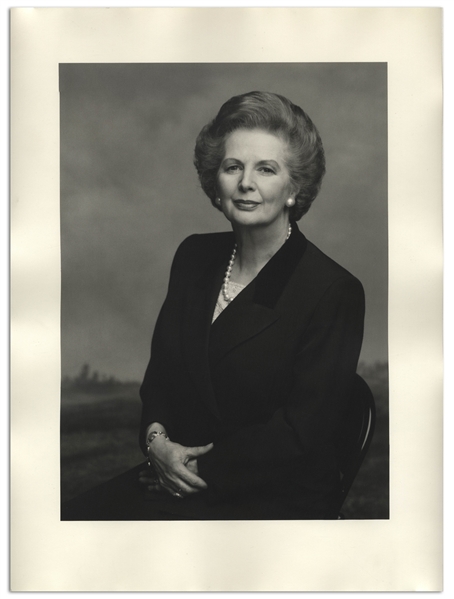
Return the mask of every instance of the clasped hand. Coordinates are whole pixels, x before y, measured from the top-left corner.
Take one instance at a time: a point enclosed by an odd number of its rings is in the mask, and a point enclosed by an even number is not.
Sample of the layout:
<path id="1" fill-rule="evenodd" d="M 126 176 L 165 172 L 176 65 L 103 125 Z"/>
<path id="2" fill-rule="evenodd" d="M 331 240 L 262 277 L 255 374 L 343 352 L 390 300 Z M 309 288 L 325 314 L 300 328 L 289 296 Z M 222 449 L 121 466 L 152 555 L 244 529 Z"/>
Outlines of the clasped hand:
<path id="1" fill-rule="evenodd" d="M 148 452 L 150 461 L 155 471 L 155 476 L 149 469 L 140 472 L 139 481 L 151 491 L 167 491 L 173 495 L 181 497 L 197 493 L 206 489 L 207 485 L 203 479 L 198 476 L 197 458 L 210 451 L 214 445 L 211 443 L 205 446 L 195 447 L 186 447 L 162 437 L 157 437 L 151 444 Z"/>

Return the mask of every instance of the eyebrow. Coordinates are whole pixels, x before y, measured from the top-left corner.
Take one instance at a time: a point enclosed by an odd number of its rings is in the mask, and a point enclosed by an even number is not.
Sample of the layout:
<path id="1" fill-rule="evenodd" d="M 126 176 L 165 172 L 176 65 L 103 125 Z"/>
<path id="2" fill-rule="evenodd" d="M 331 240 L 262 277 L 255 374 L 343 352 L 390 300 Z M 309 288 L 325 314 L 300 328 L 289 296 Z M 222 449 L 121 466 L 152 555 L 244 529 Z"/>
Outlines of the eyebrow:
<path id="1" fill-rule="evenodd" d="M 276 165 L 274 166 L 279 169 L 281 168 L 278 162 L 273 159 L 263 159 L 257 162 L 257 166 L 262 166 L 268 164 Z M 228 161 L 230 160 L 241 163 L 243 162 L 239 159 L 234 157 L 225 157 L 221 164 L 223 164 Z"/>
<path id="2" fill-rule="evenodd" d="M 278 162 L 272 159 L 264 159 L 266 160 L 262 160 L 257 163 L 259 165 L 272 164 L 276 166 L 278 168 L 280 168 L 280 166 Z"/>

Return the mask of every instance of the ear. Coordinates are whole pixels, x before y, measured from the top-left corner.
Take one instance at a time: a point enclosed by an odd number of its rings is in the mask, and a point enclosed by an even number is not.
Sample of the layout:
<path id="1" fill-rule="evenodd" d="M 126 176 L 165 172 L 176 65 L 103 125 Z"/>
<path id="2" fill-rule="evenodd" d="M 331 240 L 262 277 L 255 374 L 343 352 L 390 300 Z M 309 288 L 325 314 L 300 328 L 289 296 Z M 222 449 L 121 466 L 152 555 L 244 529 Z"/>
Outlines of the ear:
<path id="1" fill-rule="evenodd" d="M 293 187 L 289 189 L 288 198 L 286 202 L 286 204 L 289 208 L 294 206 L 296 204 L 296 200 L 297 192 Z M 290 206 L 289 204 L 290 202 Z"/>
<path id="2" fill-rule="evenodd" d="M 291 181 L 290 181 L 288 189 L 288 197 L 293 197 L 291 198 L 296 199 L 296 197 L 298 194 L 300 190 L 299 186 L 294 183 Z"/>

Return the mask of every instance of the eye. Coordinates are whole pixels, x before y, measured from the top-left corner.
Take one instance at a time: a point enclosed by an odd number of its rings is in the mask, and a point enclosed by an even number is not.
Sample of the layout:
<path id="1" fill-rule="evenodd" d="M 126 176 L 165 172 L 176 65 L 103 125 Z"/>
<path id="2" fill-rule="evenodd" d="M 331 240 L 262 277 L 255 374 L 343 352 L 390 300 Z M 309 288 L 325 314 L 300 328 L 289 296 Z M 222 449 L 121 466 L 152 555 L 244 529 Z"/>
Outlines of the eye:
<path id="1" fill-rule="evenodd" d="M 241 171 L 241 166 L 238 164 L 230 164 L 224 168 L 224 171 L 233 175 Z"/>
<path id="2" fill-rule="evenodd" d="M 266 166 L 263 166 L 259 168 L 259 171 L 263 172 L 265 174 L 275 174 L 275 170 L 270 167 Z"/>

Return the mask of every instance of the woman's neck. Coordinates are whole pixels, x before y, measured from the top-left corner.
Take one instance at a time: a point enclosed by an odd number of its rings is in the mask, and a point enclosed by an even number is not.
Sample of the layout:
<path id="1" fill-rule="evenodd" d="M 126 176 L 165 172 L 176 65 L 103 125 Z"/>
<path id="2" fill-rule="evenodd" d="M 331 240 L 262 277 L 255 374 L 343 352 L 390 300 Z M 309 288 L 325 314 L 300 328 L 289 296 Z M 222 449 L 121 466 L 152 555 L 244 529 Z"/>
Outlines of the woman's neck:
<path id="1" fill-rule="evenodd" d="M 232 271 L 231 280 L 241 284 L 248 284 L 267 263 L 282 246 L 288 237 L 289 225 L 288 221 L 283 222 L 277 223 L 275 227 L 234 227 L 237 247 L 236 258 Z"/>

